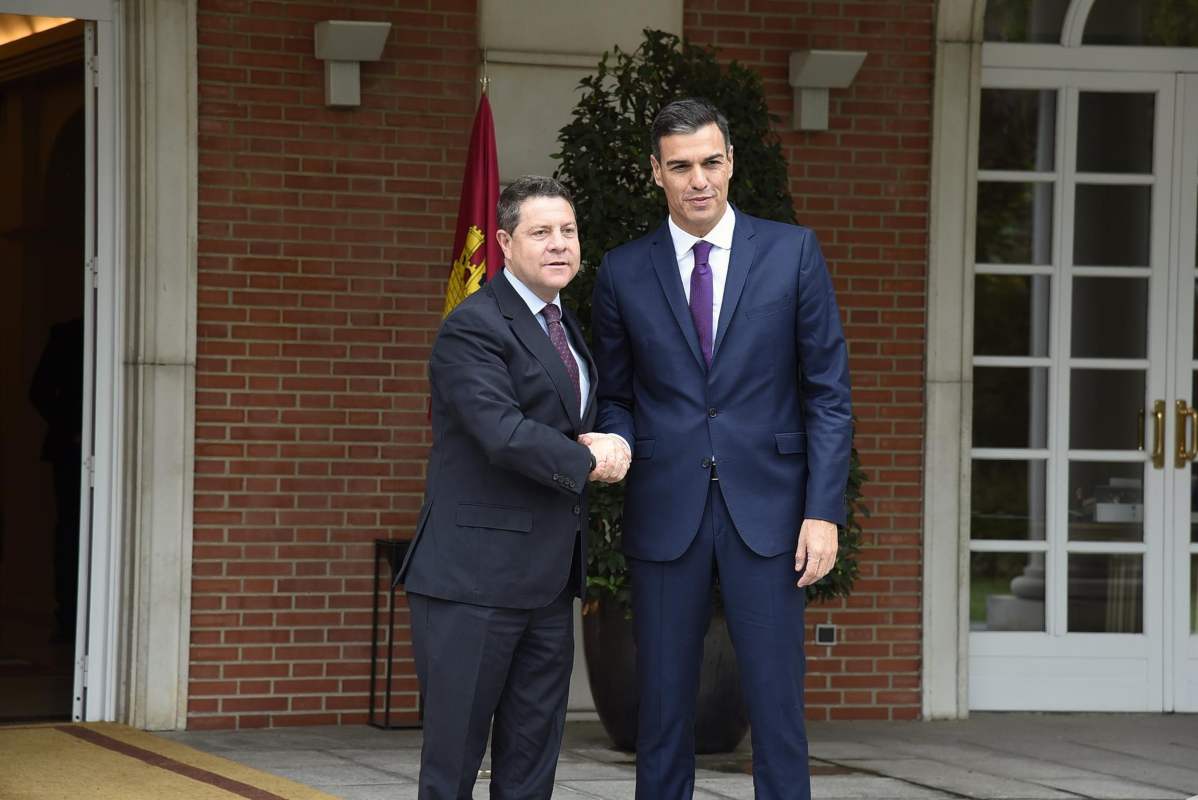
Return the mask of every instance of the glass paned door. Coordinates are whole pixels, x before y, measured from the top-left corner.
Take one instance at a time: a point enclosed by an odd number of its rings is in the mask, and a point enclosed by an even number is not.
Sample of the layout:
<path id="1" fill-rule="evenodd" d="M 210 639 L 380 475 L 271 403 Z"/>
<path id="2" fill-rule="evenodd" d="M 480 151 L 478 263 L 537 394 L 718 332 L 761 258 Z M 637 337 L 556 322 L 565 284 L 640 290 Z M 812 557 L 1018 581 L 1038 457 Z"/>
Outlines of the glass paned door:
<path id="1" fill-rule="evenodd" d="M 1177 349 L 1174 317 L 1176 269 L 1174 180 L 1178 78 L 1172 75 L 990 69 L 982 93 L 974 280 L 973 437 L 970 495 L 970 706 L 975 709 L 1158 710 L 1166 706 L 1167 654 L 1171 638 L 1164 614 L 1175 579 L 1165 579 L 1172 482 L 1175 478 L 1170 357 Z"/>

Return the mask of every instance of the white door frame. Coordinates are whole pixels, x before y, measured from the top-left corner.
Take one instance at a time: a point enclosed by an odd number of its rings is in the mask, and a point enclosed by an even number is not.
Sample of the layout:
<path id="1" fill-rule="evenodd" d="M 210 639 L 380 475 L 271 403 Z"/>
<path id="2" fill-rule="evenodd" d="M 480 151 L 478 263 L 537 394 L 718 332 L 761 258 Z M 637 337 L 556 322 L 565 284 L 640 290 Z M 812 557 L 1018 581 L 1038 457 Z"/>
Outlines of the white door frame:
<path id="1" fill-rule="evenodd" d="M 84 394 L 82 440 L 84 444 L 81 474 L 81 506 L 75 672 L 72 700 L 73 720 L 115 720 L 120 608 L 119 468 L 120 458 L 118 422 L 121 412 L 121 320 L 122 278 L 116 233 L 123 189 L 120 185 L 119 117 L 116 113 L 116 43 L 115 4 L 110 0 L 0 0 L 0 10 L 10 13 L 88 19 L 85 29 L 85 140 L 86 144 L 85 255 L 85 305 L 86 347 Z M 110 454 L 108 458 L 94 459 L 92 453 Z"/>
<path id="2" fill-rule="evenodd" d="M 107 570 L 107 550 L 102 539 L 109 531 L 99 530 L 101 541 L 93 541 L 93 507 L 95 480 L 97 372 L 96 333 L 97 296 L 99 283 L 99 248 L 97 238 L 99 195 L 97 130 L 105 124 L 97 119 L 101 105 L 98 96 L 101 90 L 97 78 L 99 30 L 97 21 L 87 21 L 84 28 L 84 102 L 85 134 L 84 263 L 78 266 L 84 270 L 84 333 L 81 444 L 79 543 L 76 586 L 78 595 L 72 706 L 72 720 L 80 721 L 86 718 L 92 597 L 93 558 L 101 563 L 101 570 Z M 99 658 L 92 676 L 98 688 L 106 684 L 104 669 Z M 96 605 L 97 617 L 102 613 Z"/>
<path id="3" fill-rule="evenodd" d="M 1049 466 L 1047 492 L 1048 539 L 1034 542 L 972 541 L 970 552 L 1043 552 L 1047 563 L 1046 626 L 1044 632 L 971 632 L 969 639 L 970 708 L 992 710 L 1160 711 L 1164 702 L 1164 533 L 1167 522 L 1166 495 L 1173 466 L 1155 469 L 1145 453 L 1132 450 L 1074 450 L 1070 445 L 1070 369 L 1133 370 L 1144 374 L 1146 403 L 1167 397 L 1167 334 L 1170 329 L 1171 219 L 1159 210 L 1171 207 L 1172 197 L 1175 75 L 1067 70 L 988 68 L 984 75 L 984 88 L 1049 89 L 1057 91 L 1055 172 L 1040 177 L 1054 178 L 1053 255 L 1051 267 L 1018 267 L 1020 273 L 1031 271 L 1053 275 L 1051 323 L 1053 334 L 1052 359 L 1039 359 L 1036 363 L 1055 367 L 1049 398 Z M 1144 267 L 1077 267 L 1073 266 L 1074 187 L 1080 183 L 1107 185 L 1150 185 L 1152 190 L 1151 261 Z M 1083 91 L 1154 93 L 1155 97 L 1153 175 L 1079 174 L 1075 164 L 1078 135 L 1078 96 Z M 1137 278 L 1149 280 L 1147 353 L 1144 359 L 1071 358 L 1072 277 Z M 1121 553 L 1143 556 L 1143 633 L 1067 633 L 1068 557 L 1084 553 Z M 1067 507 L 1070 464 L 1075 461 L 1143 464 L 1144 538 L 1141 542 L 1092 542 L 1068 540 Z M 979 172 L 979 181 L 1026 180 L 1025 173 Z M 974 356 L 973 363 L 999 366 L 1029 361 L 1022 358 Z M 976 456 L 1027 458 L 1022 452 L 990 452 L 971 449 Z M 1010 268 L 977 266 L 977 272 L 1010 272 Z M 1172 443 L 1170 419 L 1166 414 L 1165 441 Z"/>
<path id="4" fill-rule="evenodd" d="M 81 573 L 88 576 L 79 605 L 86 608 L 86 661 L 79 666 L 88 687 L 75 708 L 76 719 L 115 720 L 150 729 L 177 729 L 186 727 L 190 623 L 196 319 L 197 79 L 196 75 L 196 0 L 0 0 L 0 11 L 29 15 L 70 17 L 93 21 L 97 48 L 94 77 L 96 87 L 94 240 L 95 244 L 95 453 L 90 546 L 81 559 Z"/>
<path id="5" fill-rule="evenodd" d="M 926 420 L 924 479 L 922 682 L 922 714 L 925 719 L 968 717 L 969 599 L 969 496 L 971 429 L 968 410 L 972 404 L 971 346 L 973 325 L 973 256 L 976 231 L 976 172 L 983 62 L 990 67 L 1027 67 L 1127 71 L 1198 72 L 1198 49 L 1119 47 L 1080 47 L 1081 25 L 1093 2 L 1076 2 L 1066 23 L 1072 46 L 982 43 L 986 0 L 944 0 L 937 4 L 930 215 L 927 378 L 925 386 Z M 1198 699 L 1198 684 L 1191 682 L 1184 691 Z M 1197 656 L 1195 638 L 1188 637 L 1189 657 Z M 960 487 L 960 492 L 937 491 L 948 484 Z M 1175 654 L 1175 669 L 1181 670 L 1183 653 Z M 1172 559 L 1180 572 L 1182 558 Z M 1176 580 L 1180 592 L 1185 582 Z"/>
<path id="6" fill-rule="evenodd" d="M 121 120 L 117 112 L 117 27 L 112 3 L 108 4 L 108 18 L 95 17 L 95 53 L 88 87 L 94 91 L 94 212 L 95 344 L 94 424 L 93 452 L 99 455 L 93 459 L 92 526 L 88 589 L 87 643 L 85 669 L 88 686 L 76 714 L 86 720 L 116 720 L 122 609 L 122 539 L 121 535 L 122 449 L 120 432 L 124 398 L 122 380 L 124 271 L 117 266 L 122 264 L 119 231 L 123 191 L 122 182 Z"/>

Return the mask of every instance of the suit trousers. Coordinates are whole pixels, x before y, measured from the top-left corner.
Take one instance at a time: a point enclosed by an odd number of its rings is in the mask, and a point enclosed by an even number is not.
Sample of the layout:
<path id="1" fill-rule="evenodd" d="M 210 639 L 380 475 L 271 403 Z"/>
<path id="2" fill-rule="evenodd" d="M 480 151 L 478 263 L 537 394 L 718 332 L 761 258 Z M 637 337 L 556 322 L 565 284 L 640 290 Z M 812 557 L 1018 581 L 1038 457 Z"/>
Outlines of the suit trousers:
<path id="1" fill-rule="evenodd" d="M 469 800 L 491 735 L 491 800 L 547 800 L 552 796 L 555 771 L 563 733 L 574 654 L 574 594 L 579 566 L 576 549 L 571 575 L 561 593 L 546 607 L 528 610 L 474 605 L 409 593 L 414 660 L 422 694 L 424 721 L 418 800 Z"/>
<path id="2" fill-rule="evenodd" d="M 803 648 L 805 592 L 796 586 L 793 551 L 769 558 L 757 555 L 744 543 L 733 523 L 717 481 L 712 480 L 699 531 L 685 553 L 674 561 L 660 562 L 630 559 L 639 689 L 636 800 L 688 800 L 692 797 L 695 771 L 695 713 L 704 635 L 711 619 L 713 579 L 717 577 L 736 657 L 751 725 L 755 797 L 761 800 L 810 800 L 807 739 L 805 734 L 803 684 L 805 665 Z"/>

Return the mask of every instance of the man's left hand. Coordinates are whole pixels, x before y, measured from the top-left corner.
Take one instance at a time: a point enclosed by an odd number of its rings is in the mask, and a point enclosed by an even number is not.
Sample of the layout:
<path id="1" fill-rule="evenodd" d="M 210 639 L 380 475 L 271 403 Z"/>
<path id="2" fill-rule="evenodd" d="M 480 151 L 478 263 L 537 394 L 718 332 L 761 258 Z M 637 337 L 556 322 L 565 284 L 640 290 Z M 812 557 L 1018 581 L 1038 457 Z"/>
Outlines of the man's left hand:
<path id="1" fill-rule="evenodd" d="M 805 519 L 802 524 L 795 556 L 795 571 L 801 574 L 796 586 L 803 588 L 819 581 L 831 570 L 835 563 L 838 549 L 838 528 L 836 524 L 825 520 L 815 519 Z"/>

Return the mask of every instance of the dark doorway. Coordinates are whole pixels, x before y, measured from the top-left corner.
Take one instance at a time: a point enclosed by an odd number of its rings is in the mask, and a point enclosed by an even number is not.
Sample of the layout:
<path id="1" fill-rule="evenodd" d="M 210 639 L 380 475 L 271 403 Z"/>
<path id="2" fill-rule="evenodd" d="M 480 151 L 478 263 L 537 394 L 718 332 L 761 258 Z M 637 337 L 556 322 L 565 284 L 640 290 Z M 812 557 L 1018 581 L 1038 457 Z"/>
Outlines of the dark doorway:
<path id="1" fill-rule="evenodd" d="M 84 329 L 85 175 L 84 31 L 82 22 L 70 22 L 0 44 L 0 265 L 4 289 L 0 294 L 0 668 L 0 721 L 70 718 L 72 707 L 78 578 Z M 33 18 L 0 14 L 0 30 L 37 31 L 51 23 Z"/>

